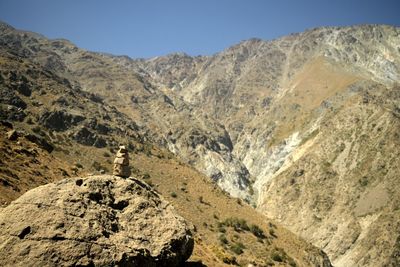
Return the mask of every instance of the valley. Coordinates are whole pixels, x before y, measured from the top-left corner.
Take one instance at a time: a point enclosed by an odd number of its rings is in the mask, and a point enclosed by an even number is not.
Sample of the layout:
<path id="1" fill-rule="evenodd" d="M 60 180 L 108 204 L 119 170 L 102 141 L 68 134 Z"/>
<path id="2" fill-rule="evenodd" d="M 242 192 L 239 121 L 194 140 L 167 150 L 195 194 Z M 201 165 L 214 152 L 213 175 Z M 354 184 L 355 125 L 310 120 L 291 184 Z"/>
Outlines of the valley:
<path id="1" fill-rule="evenodd" d="M 63 178 L 110 172 L 114 155 L 119 144 L 126 144 L 133 155 L 132 173 L 150 184 L 172 203 L 181 215 L 196 226 L 194 254 L 191 259 L 212 266 L 230 263 L 263 265 L 330 266 L 325 255 L 317 247 L 325 252 L 334 266 L 392 266 L 398 260 L 400 220 L 399 158 L 400 94 L 400 28 L 382 25 L 366 25 L 338 28 L 319 28 L 269 41 L 254 39 L 244 41 L 212 56 L 191 56 L 179 53 L 148 59 L 138 59 L 86 51 L 65 40 L 51 40 L 35 33 L 19 31 L 6 24 L 0 24 L 0 57 L 1 73 L 0 117 L 2 121 L 1 201 L 8 203 L 28 189 Z M 243 218 L 251 225 L 259 225 L 267 234 L 265 240 L 258 240 L 247 231 L 221 228 L 226 220 L 234 217 Z M 239 255 L 228 248 L 241 242 L 247 248 Z M 16 128 L 19 141 L 7 139 L 7 133 Z M 273 254 L 283 250 L 281 262 L 273 260 Z M 225 236 L 228 243 L 221 242 L 221 236 Z"/>

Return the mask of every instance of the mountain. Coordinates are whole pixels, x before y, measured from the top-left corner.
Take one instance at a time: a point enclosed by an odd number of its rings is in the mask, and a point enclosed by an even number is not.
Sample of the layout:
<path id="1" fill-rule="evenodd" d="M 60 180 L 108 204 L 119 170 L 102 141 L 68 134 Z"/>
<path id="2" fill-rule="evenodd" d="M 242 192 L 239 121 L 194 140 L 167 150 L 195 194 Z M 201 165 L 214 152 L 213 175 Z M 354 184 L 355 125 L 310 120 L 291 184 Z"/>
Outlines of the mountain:
<path id="1" fill-rule="evenodd" d="M 400 227 L 398 174 L 399 166 L 400 70 L 400 28 L 378 25 L 363 25 L 343 28 L 321 28 L 267 42 L 255 39 L 243 42 L 211 57 L 190 59 L 184 55 L 174 55 L 149 60 L 141 65 L 155 81 L 166 86 L 198 110 L 202 110 L 223 124 L 231 137 L 233 147 L 232 154 L 244 164 L 250 175 L 255 195 L 254 200 L 259 211 L 276 220 L 327 252 L 335 266 L 386 266 L 393 256 L 398 259 L 397 239 Z"/>
<path id="2" fill-rule="evenodd" d="M 190 261 L 191 266 L 262 265 L 331 266 L 329 259 L 324 252 L 305 241 L 253 209 L 244 201 L 231 197 L 219 188 L 215 182 L 193 168 L 201 160 L 191 146 L 201 142 L 223 155 L 221 162 L 229 158 L 232 145 L 223 124 L 198 111 L 195 116 L 190 112 L 192 108 L 182 100 L 164 92 L 149 82 L 147 77 L 142 73 L 128 69 L 122 63 L 131 59 L 88 52 L 78 48 L 66 40 L 49 40 L 40 35 L 16 30 L 6 24 L 0 24 L 0 193 L 0 213 L 5 214 L 7 208 L 12 206 L 11 202 L 32 188 L 72 177 L 90 177 L 94 174 L 106 174 L 111 172 L 114 155 L 119 144 L 125 144 L 131 155 L 131 170 L 133 176 L 150 185 L 173 205 L 178 213 L 193 225 L 195 246 Z M 182 158 L 170 152 L 166 140 L 180 137 L 176 144 L 182 147 Z M 175 133 L 180 135 L 176 137 L 162 131 L 175 129 L 172 123 L 186 127 Z M 104 87 L 104 81 L 110 81 L 110 86 L 125 86 L 124 92 Z M 250 203 L 248 188 L 242 191 L 235 189 Z M 233 164 L 234 158 L 227 163 Z M 188 119 L 194 124 L 187 124 Z M 233 172 L 232 179 L 237 178 Z"/>
<path id="3" fill-rule="evenodd" d="M 157 158 L 178 158 L 181 163 L 196 169 L 232 196 L 240 198 L 258 210 L 325 251 L 336 266 L 394 266 L 399 260 L 398 240 L 400 227 L 398 175 L 399 171 L 400 65 L 400 28 L 382 25 L 365 25 L 337 28 L 319 28 L 269 41 L 254 39 L 244 41 L 212 56 L 193 57 L 180 53 L 149 59 L 139 59 L 85 51 L 66 40 L 50 40 L 33 33 L 17 31 L 4 23 L 0 28 L 3 69 L 24 69 L 27 74 L 33 67 L 44 71 L 71 93 L 71 104 L 65 107 L 63 98 L 57 102 L 45 101 L 45 95 L 39 96 L 44 107 L 35 107 L 25 88 L 30 88 L 38 81 L 34 76 L 14 81 L 9 77 L 20 76 L 2 72 L 3 82 L 13 92 L 2 96 L 2 103 L 14 106 L 11 119 L 19 126 L 26 128 L 30 119 L 44 133 L 53 133 L 61 140 L 84 140 L 81 148 L 101 156 L 101 152 L 112 145 L 113 138 L 125 143 L 133 137 L 132 146 L 138 154 L 155 154 Z M 108 120 L 101 118 L 103 106 L 110 118 L 120 130 L 113 132 L 98 132 Z M 53 130 L 53 120 L 67 122 Z M 95 149 L 87 146 L 100 143 L 106 147 Z M 141 166 L 154 162 L 154 158 L 142 161 Z M 82 127 L 91 133 L 77 134 Z M 55 88 L 41 83 L 36 87 Z M 79 112 L 72 109 L 80 106 L 84 108 Z M 62 152 L 58 158 L 68 158 Z M 159 186 L 163 187 L 164 181 L 160 179 Z"/>

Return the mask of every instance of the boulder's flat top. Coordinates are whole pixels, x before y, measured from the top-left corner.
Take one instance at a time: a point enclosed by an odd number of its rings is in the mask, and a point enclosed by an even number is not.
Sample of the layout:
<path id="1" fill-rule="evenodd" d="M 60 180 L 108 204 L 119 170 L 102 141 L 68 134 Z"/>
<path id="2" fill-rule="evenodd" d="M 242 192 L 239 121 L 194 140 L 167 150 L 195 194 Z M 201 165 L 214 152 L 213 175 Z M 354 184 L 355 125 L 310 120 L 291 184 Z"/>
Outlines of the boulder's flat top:
<path id="1" fill-rule="evenodd" d="M 14 265 L 27 266 L 81 265 L 85 266 L 90 265 L 103 266 L 107 265 L 152 266 L 175 266 L 180 264 L 191 255 L 193 248 L 193 240 L 187 224 L 184 219 L 175 213 L 174 208 L 146 184 L 134 178 L 124 179 L 114 176 L 105 175 L 82 178 L 66 179 L 30 190 L 1 211 L 0 218 L 0 266 Z"/>

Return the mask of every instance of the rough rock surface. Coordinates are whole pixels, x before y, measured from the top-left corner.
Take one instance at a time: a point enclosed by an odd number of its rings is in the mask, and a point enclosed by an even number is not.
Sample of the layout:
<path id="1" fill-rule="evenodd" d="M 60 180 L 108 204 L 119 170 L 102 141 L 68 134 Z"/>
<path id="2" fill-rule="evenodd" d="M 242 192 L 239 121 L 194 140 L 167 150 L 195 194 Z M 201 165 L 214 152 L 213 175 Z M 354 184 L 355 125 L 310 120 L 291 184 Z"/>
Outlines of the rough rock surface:
<path id="1" fill-rule="evenodd" d="M 184 219 L 176 214 L 173 207 L 163 199 L 147 185 L 134 178 L 124 179 L 114 176 L 105 175 L 82 178 L 67 179 L 39 187 L 29 191 L 1 211 L 0 216 L 0 266 L 7 266 L 123 266 L 177 266 L 181 264 L 191 255 L 194 243 L 188 226 Z"/>

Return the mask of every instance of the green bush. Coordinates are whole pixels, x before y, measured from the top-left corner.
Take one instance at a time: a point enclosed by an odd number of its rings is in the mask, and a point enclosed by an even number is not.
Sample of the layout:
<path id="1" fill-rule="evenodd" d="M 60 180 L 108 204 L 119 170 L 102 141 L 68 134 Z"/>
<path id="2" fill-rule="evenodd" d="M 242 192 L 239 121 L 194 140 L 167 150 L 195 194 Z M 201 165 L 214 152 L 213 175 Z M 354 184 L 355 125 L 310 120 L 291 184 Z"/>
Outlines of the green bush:
<path id="1" fill-rule="evenodd" d="M 83 169 L 83 165 L 79 163 L 75 163 L 75 166 L 78 168 Z"/>
<path id="2" fill-rule="evenodd" d="M 364 176 L 360 179 L 359 180 L 359 184 L 364 187 L 368 185 L 368 177 Z"/>
<path id="3" fill-rule="evenodd" d="M 228 241 L 225 235 L 223 234 L 219 236 L 219 240 L 222 245 L 227 244 L 228 244 Z"/>
<path id="4" fill-rule="evenodd" d="M 226 229 L 223 227 L 218 227 L 218 231 L 222 233 L 226 233 Z"/>
<path id="5" fill-rule="evenodd" d="M 253 223 L 250 227 L 250 231 L 257 237 L 262 239 L 265 238 L 265 235 L 262 229 L 256 225 L 254 224 Z"/>
<path id="6" fill-rule="evenodd" d="M 171 197 L 176 198 L 177 196 L 176 192 L 171 192 L 170 195 Z"/>
<path id="7" fill-rule="evenodd" d="M 222 223 L 227 226 L 232 227 L 237 231 L 243 230 L 244 231 L 249 231 L 250 229 L 248 225 L 247 224 L 246 220 L 237 218 L 236 217 L 232 217 L 227 219 Z"/>
<path id="8" fill-rule="evenodd" d="M 245 246 L 240 242 L 236 242 L 238 243 L 234 243 L 230 246 L 230 250 L 233 252 L 238 255 L 242 254 L 244 249 L 245 249 Z"/>
<path id="9" fill-rule="evenodd" d="M 276 252 L 275 251 L 272 255 L 272 259 L 277 262 L 283 262 L 283 259 L 281 255 Z"/>
<path id="10" fill-rule="evenodd" d="M 292 267 L 297 267 L 297 266 L 296 262 L 292 259 L 289 259 L 289 265 Z"/>

